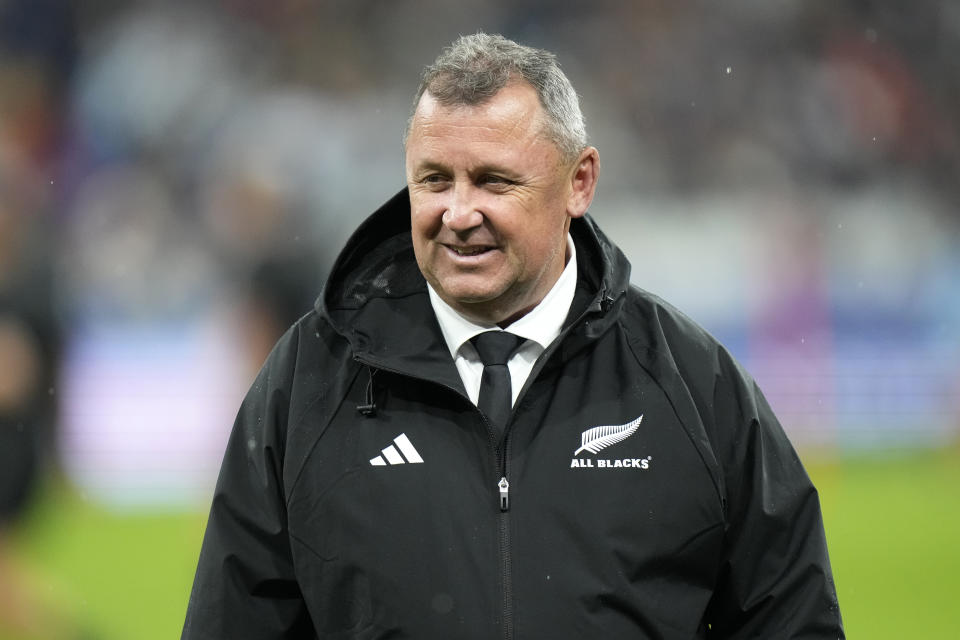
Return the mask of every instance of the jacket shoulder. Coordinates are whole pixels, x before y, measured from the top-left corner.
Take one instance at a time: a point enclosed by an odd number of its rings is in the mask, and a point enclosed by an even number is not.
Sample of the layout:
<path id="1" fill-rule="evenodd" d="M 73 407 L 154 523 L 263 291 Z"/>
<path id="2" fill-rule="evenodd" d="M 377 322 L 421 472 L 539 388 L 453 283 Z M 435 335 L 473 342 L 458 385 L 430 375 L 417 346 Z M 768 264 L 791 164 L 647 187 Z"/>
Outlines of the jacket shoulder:
<path id="1" fill-rule="evenodd" d="M 658 383 L 670 399 L 673 407 L 714 478 L 718 492 L 726 505 L 734 478 L 738 473 L 740 453 L 737 446 L 755 423 L 765 401 L 753 380 L 725 347 L 704 328 L 665 300 L 632 285 L 627 294 L 621 317 L 622 327 L 634 356 Z"/>
<path id="2" fill-rule="evenodd" d="M 621 323 L 634 349 L 643 352 L 657 367 L 668 367 L 680 374 L 686 381 L 699 384 L 707 384 L 715 371 L 715 365 L 720 357 L 727 353 L 721 344 L 704 328 L 668 302 L 656 295 L 631 284 L 626 293 L 626 299 L 621 316 Z"/>
<path id="3" fill-rule="evenodd" d="M 345 396 L 361 366 L 353 360 L 351 347 L 347 339 L 335 330 L 323 314 L 313 309 L 295 322 L 279 339 L 266 359 L 245 400 L 248 427 L 262 432 L 251 436 L 251 442 L 268 442 L 277 453 L 283 453 L 277 465 L 281 468 L 285 495 L 289 496 L 300 470 L 326 426 L 324 417 L 327 409 L 339 405 L 338 399 Z"/>
<path id="4" fill-rule="evenodd" d="M 715 444 L 730 437 L 729 431 L 755 415 L 757 402 L 763 402 L 762 394 L 751 376 L 729 351 L 703 327 L 665 300 L 635 286 L 630 287 L 622 316 L 622 324 L 635 354 L 662 379 L 673 379 L 693 401 L 700 417 L 707 425 L 711 442 Z M 729 413 L 727 403 L 732 402 L 737 411 Z"/>

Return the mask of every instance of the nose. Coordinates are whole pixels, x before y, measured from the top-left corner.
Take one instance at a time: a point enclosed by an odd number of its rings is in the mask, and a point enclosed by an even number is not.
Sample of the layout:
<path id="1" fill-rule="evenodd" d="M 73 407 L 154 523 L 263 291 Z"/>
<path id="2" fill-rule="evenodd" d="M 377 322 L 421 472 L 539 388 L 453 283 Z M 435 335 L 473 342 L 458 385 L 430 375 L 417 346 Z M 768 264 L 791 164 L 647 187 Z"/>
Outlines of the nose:
<path id="1" fill-rule="evenodd" d="M 483 222 L 483 215 L 477 208 L 470 192 L 470 187 L 457 186 L 453 191 L 451 199 L 442 216 L 442 223 L 452 231 L 459 233 L 481 226 Z"/>

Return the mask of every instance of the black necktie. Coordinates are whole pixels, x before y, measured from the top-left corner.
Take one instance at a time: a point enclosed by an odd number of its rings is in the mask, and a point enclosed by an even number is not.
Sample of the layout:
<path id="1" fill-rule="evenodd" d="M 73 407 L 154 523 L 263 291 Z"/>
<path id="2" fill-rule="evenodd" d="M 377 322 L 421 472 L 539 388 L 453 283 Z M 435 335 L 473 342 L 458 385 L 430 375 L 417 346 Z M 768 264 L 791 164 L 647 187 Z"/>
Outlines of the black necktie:
<path id="1" fill-rule="evenodd" d="M 498 433 L 502 433 L 511 414 L 512 404 L 511 381 L 507 362 L 522 340 L 512 333 L 501 331 L 487 331 L 476 336 L 471 339 L 484 365 L 481 381 L 478 403 L 478 407 L 488 419 Z"/>

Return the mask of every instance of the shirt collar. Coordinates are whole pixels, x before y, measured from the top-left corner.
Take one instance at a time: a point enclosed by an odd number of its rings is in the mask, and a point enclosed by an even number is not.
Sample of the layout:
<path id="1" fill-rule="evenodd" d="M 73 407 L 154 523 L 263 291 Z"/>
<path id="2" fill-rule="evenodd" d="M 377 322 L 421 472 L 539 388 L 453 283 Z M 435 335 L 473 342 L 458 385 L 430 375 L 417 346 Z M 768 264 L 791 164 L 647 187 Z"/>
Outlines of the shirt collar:
<path id="1" fill-rule="evenodd" d="M 529 312 L 508 327 L 509 331 L 527 340 L 533 340 L 544 349 L 558 336 L 574 298 L 577 280 L 577 270 L 576 249 L 571 236 L 567 234 L 567 251 L 569 255 L 566 265 L 558 280 L 540 303 Z M 428 290 L 431 303 L 452 358 L 456 358 L 461 346 L 476 335 L 485 331 L 500 329 L 496 324 L 480 324 L 467 319 L 444 301 L 428 283 Z"/>

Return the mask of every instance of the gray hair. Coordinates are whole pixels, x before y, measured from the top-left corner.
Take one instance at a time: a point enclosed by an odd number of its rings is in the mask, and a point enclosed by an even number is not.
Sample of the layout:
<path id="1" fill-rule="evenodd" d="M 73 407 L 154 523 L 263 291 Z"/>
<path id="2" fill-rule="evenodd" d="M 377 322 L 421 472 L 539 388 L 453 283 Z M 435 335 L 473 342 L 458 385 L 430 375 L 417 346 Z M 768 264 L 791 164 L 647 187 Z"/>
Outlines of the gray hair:
<path id="1" fill-rule="evenodd" d="M 521 45 L 502 36 L 479 33 L 461 37 L 443 51 L 437 59 L 423 71 L 413 105 L 413 113 L 425 91 L 444 106 L 467 105 L 479 105 L 490 99 L 516 77 L 533 86 L 546 116 L 545 128 L 547 136 L 557 147 L 565 161 L 572 162 L 587 145 L 586 133 L 577 95 L 566 75 L 560 69 L 554 54 L 544 50 Z M 412 113 L 405 132 L 404 141 L 409 135 L 413 118 Z"/>

